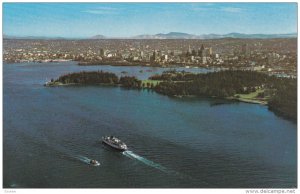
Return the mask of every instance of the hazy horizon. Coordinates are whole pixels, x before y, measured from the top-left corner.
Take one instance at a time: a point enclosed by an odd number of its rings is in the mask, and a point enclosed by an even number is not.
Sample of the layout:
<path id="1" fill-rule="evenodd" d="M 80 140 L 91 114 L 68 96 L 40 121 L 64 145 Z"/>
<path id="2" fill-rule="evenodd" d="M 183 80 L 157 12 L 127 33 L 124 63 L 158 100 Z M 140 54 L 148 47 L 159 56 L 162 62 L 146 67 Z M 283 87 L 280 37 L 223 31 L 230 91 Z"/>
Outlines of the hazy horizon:
<path id="1" fill-rule="evenodd" d="M 67 36 L 69 37 L 61 36 L 34 36 L 30 35 L 20 36 L 16 36 L 8 34 L 3 34 L 3 36 L 8 37 L 24 38 L 28 37 L 37 38 L 54 38 L 73 39 L 83 39 L 88 38 L 86 39 L 92 38 L 98 36 L 104 36 L 104 38 L 121 39 L 133 38 L 138 36 L 147 35 L 156 35 L 161 33 L 156 33 L 158 34 L 142 34 L 131 36 L 126 36 L 120 37 L 122 36 L 108 36 L 101 34 L 97 34 L 90 36 L 75 37 Z M 232 33 L 220 34 L 211 33 L 207 34 L 188 34 L 191 35 L 199 36 L 204 35 L 222 35 L 235 34 L 254 35 L 290 35 L 297 34 L 297 32 L 284 33 L 276 34 L 264 34 L 262 33 L 248 34 L 236 32 L 230 32 Z M 180 33 L 187 34 L 189 33 L 181 32 L 168 32 L 170 33 L 165 33 L 163 34 L 176 33 Z"/>
<path id="2" fill-rule="evenodd" d="M 233 32 L 247 34 L 288 34 L 297 32 L 297 3 L 3 3 L 3 34 L 9 36 L 32 36 L 78 38 L 83 38 L 98 35 L 103 35 L 109 37 L 130 37 L 138 35 L 148 34 L 152 35 L 160 33 L 180 32 L 197 35 L 208 34 L 227 34 Z"/>

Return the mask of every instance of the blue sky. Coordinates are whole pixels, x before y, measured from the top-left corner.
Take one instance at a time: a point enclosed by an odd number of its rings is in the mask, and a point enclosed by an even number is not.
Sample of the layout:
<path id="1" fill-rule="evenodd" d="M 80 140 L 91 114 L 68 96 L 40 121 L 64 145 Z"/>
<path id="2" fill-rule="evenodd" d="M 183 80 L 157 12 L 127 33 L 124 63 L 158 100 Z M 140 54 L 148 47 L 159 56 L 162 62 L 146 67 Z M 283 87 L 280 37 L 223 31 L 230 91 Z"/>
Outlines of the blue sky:
<path id="1" fill-rule="evenodd" d="M 268 34 L 289 33 L 297 32 L 297 3 L 3 3 L 3 33 L 6 35 L 21 36 L 78 37 L 88 37 L 100 34 L 111 37 L 125 37 L 143 34 L 150 34 L 174 32 L 184 32 L 198 35 L 211 33 L 222 34 L 234 32 L 245 33 L 264 33 Z"/>

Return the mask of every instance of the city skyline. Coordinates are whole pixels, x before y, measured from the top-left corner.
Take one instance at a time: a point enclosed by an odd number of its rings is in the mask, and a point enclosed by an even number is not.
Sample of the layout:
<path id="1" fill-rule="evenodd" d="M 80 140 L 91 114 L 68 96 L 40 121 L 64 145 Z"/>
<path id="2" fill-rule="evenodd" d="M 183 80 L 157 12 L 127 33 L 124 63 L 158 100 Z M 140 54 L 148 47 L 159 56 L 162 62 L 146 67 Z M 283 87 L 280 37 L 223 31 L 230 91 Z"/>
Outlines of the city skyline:
<path id="1" fill-rule="evenodd" d="M 98 34 L 110 37 L 128 37 L 145 34 L 151 34 L 175 32 L 182 32 L 196 35 L 207 34 L 225 34 L 235 32 L 249 34 L 278 34 L 293 33 L 297 32 L 297 3 L 3 3 L 3 34 L 11 36 L 38 36 L 55 37 L 82 38 L 94 36 Z"/>

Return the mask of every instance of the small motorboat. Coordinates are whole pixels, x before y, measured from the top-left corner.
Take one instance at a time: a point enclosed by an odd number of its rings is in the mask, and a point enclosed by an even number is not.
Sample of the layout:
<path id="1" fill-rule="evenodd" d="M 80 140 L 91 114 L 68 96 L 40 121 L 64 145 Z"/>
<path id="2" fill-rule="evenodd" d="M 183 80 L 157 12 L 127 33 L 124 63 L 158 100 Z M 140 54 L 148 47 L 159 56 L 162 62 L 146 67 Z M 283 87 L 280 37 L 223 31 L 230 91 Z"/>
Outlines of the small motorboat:
<path id="1" fill-rule="evenodd" d="M 90 165 L 96 166 L 100 166 L 100 163 L 96 160 L 92 159 L 91 161 L 90 159 Z"/>

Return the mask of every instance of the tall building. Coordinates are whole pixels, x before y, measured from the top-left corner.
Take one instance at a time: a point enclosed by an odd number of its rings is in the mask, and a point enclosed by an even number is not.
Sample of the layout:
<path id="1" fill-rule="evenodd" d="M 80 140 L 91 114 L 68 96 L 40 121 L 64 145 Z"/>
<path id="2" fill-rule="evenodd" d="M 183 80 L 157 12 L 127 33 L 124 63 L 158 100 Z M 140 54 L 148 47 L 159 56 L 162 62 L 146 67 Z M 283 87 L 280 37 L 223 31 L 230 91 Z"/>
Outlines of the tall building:
<path id="1" fill-rule="evenodd" d="M 250 56 L 250 52 L 249 45 L 247 44 L 243 44 L 242 47 L 241 51 L 242 53 L 243 54 L 248 57 Z"/>
<path id="2" fill-rule="evenodd" d="M 168 55 L 164 55 L 163 58 L 163 60 L 167 61 L 168 59 Z"/>
<path id="3" fill-rule="evenodd" d="M 190 55 L 192 51 L 190 46 L 189 44 L 188 52 Z"/>
<path id="4" fill-rule="evenodd" d="M 101 48 L 99 52 L 99 54 L 102 58 L 103 57 L 105 53 L 104 54 L 104 49 Z"/>
<path id="5" fill-rule="evenodd" d="M 201 61 L 202 64 L 206 64 L 207 62 L 207 58 L 206 57 L 202 57 L 201 60 Z"/>
<path id="6" fill-rule="evenodd" d="M 158 56 L 158 54 L 156 50 L 154 50 L 152 55 L 151 60 L 153 62 L 157 60 Z"/>
<path id="7" fill-rule="evenodd" d="M 200 50 L 199 48 L 198 53 L 198 54 L 201 58 L 205 56 L 205 49 L 202 43 Z"/>
<path id="8" fill-rule="evenodd" d="M 140 57 L 144 58 L 142 57 L 144 57 L 144 52 L 142 51 L 140 51 Z"/>
<path id="9" fill-rule="evenodd" d="M 209 50 L 209 55 L 212 56 L 213 52 L 212 47 L 210 47 Z"/>

